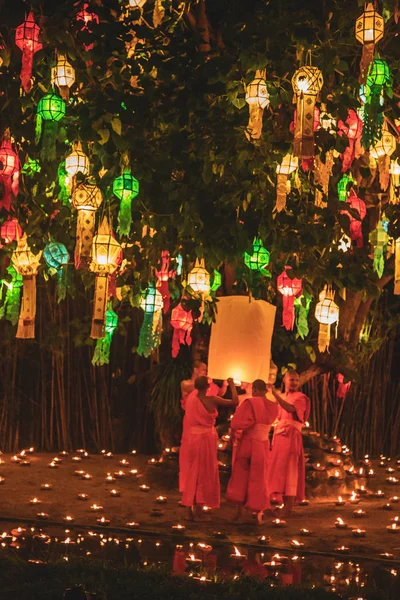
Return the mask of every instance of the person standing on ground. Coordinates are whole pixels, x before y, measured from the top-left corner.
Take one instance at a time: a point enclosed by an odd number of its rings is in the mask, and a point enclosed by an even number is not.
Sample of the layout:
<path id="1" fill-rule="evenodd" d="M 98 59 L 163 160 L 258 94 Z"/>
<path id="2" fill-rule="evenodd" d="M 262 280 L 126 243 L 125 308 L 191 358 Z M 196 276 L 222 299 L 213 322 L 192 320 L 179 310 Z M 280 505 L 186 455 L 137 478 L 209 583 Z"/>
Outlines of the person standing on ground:
<path id="1" fill-rule="evenodd" d="M 268 470 L 270 455 L 270 448 L 269 433 L 271 425 L 276 419 L 278 411 L 277 403 L 269 401 L 266 397 L 267 387 L 265 382 L 259 379 L 254 381 L 252 385 L 252 397 L 246 399 L 237 410 L 231 422 L 231 428 L 234 433 L 243 430 L 242 436 L 239 440 L 232 464 L 232 473 L 228 485 L 226 496 L 228 501 L 238 505 L 236 520 L 241 520 L 243 506 L 252 511 L 257 513 L 257 522 L 261 525 L 264 511 L 270 507 L 268 481 Z"/>
<path id="2" fill-rule="evenodd" d="M 282 495 L 283 499 L 285 516 L 290 516 L 296 500 L 301 501 L 305 496 L 305 465 L 303 444 L 301 431 L 304 423 L 308 420 L 310 411 L 310 400 L 306 395 L 299 391 L 300 385 L 300 379 L 298 373 L 293 370 L 288 370 L 284 377 L 285 393 L 281 394 L 271 385 L 267 386 L 275 398 L 279 406 L 277 423 L 274 433 L 269 474 L 269 488 L 271 493 Z"/>
<path id="3" fill-rule="evenodd" d="M 187 519 L 193 521 L 195 517 L 201 517 L 203 505 L 212 508 L 220 508 L 220 487 L 217 454 L 218 435 L 215 428 L 215 423 L 218 412 L 217 407 L 233 407 L 238 405 L 238 395 L 232 378 L 228 380 L 233 400 L 225 400 L 221 397 L 208 395 L 209 383 L 207 377 L 202 376 L 195 379 L 195 389 L 186 399 L 185 425 L 186 429 L 186 442 L 180 450 L 180 469 L 184 470 L 185 476 L 179 480 L 183 483 L 182 490 L 182 505 L 187 507 L 188 511 Z"/>

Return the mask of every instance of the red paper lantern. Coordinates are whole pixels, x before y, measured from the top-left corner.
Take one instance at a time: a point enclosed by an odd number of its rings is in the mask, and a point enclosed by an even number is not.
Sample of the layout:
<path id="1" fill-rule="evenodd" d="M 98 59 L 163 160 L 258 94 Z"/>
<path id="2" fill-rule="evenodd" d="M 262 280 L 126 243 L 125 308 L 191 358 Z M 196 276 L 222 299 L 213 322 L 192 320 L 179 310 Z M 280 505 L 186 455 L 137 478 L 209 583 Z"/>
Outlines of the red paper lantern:
<path id="1" fill-rule="evenodd" d="M 172 355 L 174 358 L 178 355 L 181 345 L 185 344 L 189 346 L 192 342 L 191 333 L 193 326 L 193 319 L 191 311 L 186 311 L 181 303 L 172 310 L 171 317 L 171 324 L 174 329 L 172 341 Z"/>
<path id="2" fill-rule="evenodd" d="M 32 77 L 33 57 L 36 52 L 42 49 L 42 45 L 39 41 L 40 31 L 41 33 L 40 27 L 35 23 L 33 13 L 30 12 L 25 22 L 24 22 L 16 28 L 15 43 L 21 50 L 23 54 L 22 58 L 21 81 L 22 86 L 25 92 L 29 93 L 32 85 L 31 81 Z"/>
<path id="3" fill-rule="evenodd" d="M 163 312 L 166 313 L 168 312 L 170 305 L 169 280 L 170 278 L 174 278 L 176 274 L 175 270 L 170 270 L 170 259 L 169 252 L 165 250 L 166 251 L 162 251 L 161 260 L 161 269 L 158 271 L 156 271 L 157 280 L 157 284 L 156 286 L 160 292 L 163 298 L 164 303 L 163 308 Z"/>
<path id="4" fill-rule="evenodd" d="M 23 234 L 22 229 L 18 222 L 18 221 L 15 217 L 11 218 L 9 217 L 2 225 L 0 229 L 0 236 L 4 241 L 5 244 L 9 244 L 17 239 L 21 239 Z"/>
<path id="5" fill-rule="evenodd" d="M 359 214 L 359 220 L 353 216 L 346 210 L 341 211 L 342 214 L 346 214 L 349 218 L 350 222 L 350 229 L 351 239 L 357 243 L 357 247 L 363 247 L 362 222 L 366 215 L 366 206 L 364 201 L 358 197 L 354 189 L 351 189 L 350 194 L 346 202 L 353 209 Z"/>
<path id="6" fill-rule="evenodd" d="M 292 268 L 289 266 L 285 266 L 284 271 L 277 277 L 277 289 L 283 296 L 283 309 L 282 322 L 284 327 L 288 330 L 293 330 L 295 318 L 294 303 L 294 298 L 300 296 L 302 293 L 302 280 L 297 278 L 290 278 L 287 273 Z"/>
<path id="7" fill-rule="evenodd" d="M 19 189 L 19 173 L 20 165 L 18 155 L 13 149 L 10 139 L 3 139 L 0 148 L 0 181 L 3 185 L 3 196 L 0 202 L 0 206 L 10 212 L 12 196 L 17 197 Z"/>
<path id="8" fill-rule="evenodd" d="M 340 136 L 344 134 L 348 137 L 349 145 L 344 152 L 342 156 L 342 172 L 346 172 L 351 168 L 354 158 L 362 153 L 361 142 L 363 123 L 354 109 L 349 109 L 346 121 L 339 120 L 338 125 L 338 132 Z"/>
<path id="9" fill-rule="evenodd" d="M 82 10 L 77 13 L 76 18 L 77 22 L 82 22 L 82 26 L 81 31 L 90 31 L 90 28 L 88 27 L 88 23 L 94 23 L 99 24 L 99 18 L 97 14 L 88 10 L 88 4 L 84 3 Z M 87 45 L 83 44 L 86 51 L 90 51 L 94 47 L 93 43 Z"/>

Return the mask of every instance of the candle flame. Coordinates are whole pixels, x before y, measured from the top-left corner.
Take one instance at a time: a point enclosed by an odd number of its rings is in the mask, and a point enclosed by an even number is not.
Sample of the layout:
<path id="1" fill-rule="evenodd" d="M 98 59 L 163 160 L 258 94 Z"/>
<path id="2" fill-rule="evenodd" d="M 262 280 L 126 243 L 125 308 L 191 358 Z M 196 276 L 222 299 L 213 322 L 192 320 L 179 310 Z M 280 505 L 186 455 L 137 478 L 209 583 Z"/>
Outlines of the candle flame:
<path id="1" fill-rule="evenodd" d="M 235 546 L 234 545 L 235 555 L 237 556 L 241 556 L 241 554 L 237 547 Z"/>

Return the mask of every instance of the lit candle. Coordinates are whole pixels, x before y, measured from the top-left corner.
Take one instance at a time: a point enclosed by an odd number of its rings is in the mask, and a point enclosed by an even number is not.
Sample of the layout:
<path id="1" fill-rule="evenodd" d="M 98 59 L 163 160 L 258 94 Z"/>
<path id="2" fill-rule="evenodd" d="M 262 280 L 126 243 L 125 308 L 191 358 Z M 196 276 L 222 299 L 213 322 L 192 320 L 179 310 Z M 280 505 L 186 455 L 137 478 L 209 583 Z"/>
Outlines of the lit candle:
<path id="1" fill-rule="evenodd" d="M 381 552 L 380 557 L 387 560 L 390 560 L 394 558 L 394 555 L 390 553 L 384 552 L 386 553 L 382 553 Z"/>
<path id="2" fill-rule="evenodd" d="M 85 474 L 85 471 L 83 470 L 75 470 L 74 473 L 74 475 L 81 477 Z"/>
<path id="3" fill-rule="evenodd" d="M 0 477 L 0 485 L 4 484 L 5 480 L 5 478 L 4 477 Z"/>
<path id="4" fill-rule="evenodd" d="M 124 458 L 125 459 L 120 460 L 119 463 L 122 466 L 129 466 L 129 462 L 128 460 Z"/>
<path id="5" fill-rule="evenodd" d="M 386 473 L 390 474 L 395 472 L 395 469 L 391 467 L 387 467 L 389 468 L 386 468 Z"/>
<path id="6" fill-rule="evenodd" d="M 268 569 L 270 569 L 275 570 L 281 568 L 282 564 L 283 563 L 273 557 L 272 556 L 271 561 L 267 562 L 266 562 L 262 565 Z"/>
<path id="7" fill-rule="evenodd" d="M 106 517 L 102 517 L 96 520 L 96 521 L 99 525 L 104 526 L 108 526 L 110 524 L 110 520 L 105 518 Z"/>
<path id="8" fill-rule="evenodd" d="M 286 526 L 286 521 L 282 520 L 278 518 L 277 518 L 272 521 L 273 528 L 274 527 L 281 528 Z"/>
<path id="9" fill-rule="evenodd" d="M 41 485 L 40 489 L 44 491 L 50 491 L 52 488 L 52 484 L 46 483 L 45 483 Z"/>
<path id="10" fill-rule="evenodd" d="M 193 568 L 198 567 L 202 564 L 202 560 L 200 558 L 196 558 L 194 554 L 191 554 L 185 559 L 189 566 Z"/>
<path id="11" fill-rule="evenodd" d="M 335 527 L 339 529 L 346 529 L 348 526 L 343 520 L 341 517 L 338 517 L 335 522 Z"/>
<path id="12" fill-rule="evenodd" d="M 23 467 L 27 467 L 31 466 L 31 462 L 29 460 L 25 459 L 24 459 L 19 462 L 19 466 Z"/>
<path id="13" fill-rule="evenodd" d="M 27 530 L 24 528 L 19 527 L 11 530 L 11 535 L 15 537 L 20 537 L 26 534 Z"/>
<path id="14" fill-rule="evenodd" d="M 176 531 L 181 531 L 185 529 L 185 526 L 180 524 L 177 524 L 172 526 L 172 529 Z"/>
<path id="15" fill-rule="evenodd" d="M 353 512 L 354 517 L 359 518 L 365 517 L 367 513 L 366 512 L 366 511 L 360 508 L 354 511 Z"/>
<path id="16" fill-rule="evenodd" d="M 366 533 L 366 531 L 358 528 L 357 529 L 353 529 L 352 532 L 353 537 L 359 537 L 357 538 L 364 537 L 365 537 Z"/>
<path id="17" fill-rule="evenodd" d="M 72 459 L 74 462 L 78 462 L 82 461 L 82 458 L 79 456 L 73 456 Z"/>
<path id="18" fill-rule="evenodd" d="M 48 465 L 49 468 L 53 468 L 54 469 L 59 467 L 58 463 L 57 463 L 53 461 L 51 461 Z"/>
<path id="19" fill-rule="evenodd" d="M 58 454 L 63 457 L 67 457 L 68 456 L 68 452 L 64 450 L 65 451 L 62 451 Z"/>
<path id="20" fill-rule="evenodd" d="M 376 491 L 378 492 L 374 492 L 373 496 L 376 497 L 380 498 L 385 496 L 385 495 L 384 491 L 380 490 Z"/>
<path id="21" fill-rule="evenodd" d="M 139 486 L 140 491 L 144 492 L 148 492 L 150 489 L 150 487 L 144 484 L 143 484 Z"/>
<path id="22" fill-rule="evenodd" d="M 33 498 L 29 500 L 31 501 L 29 501 L 31 505 L 41 504 L 40 503 L 42 502 L 36 497 Z"/>
<path id="23" fill-rule="evenodd" d="M 161 495 L 156 498 L 156 502 L 160 504 L 165 504 L 167 501 L 167 497 Z"/>
<path id="24" fill-rule="evenodd" d="M 309 504 L 309 500 L 307 499 L 302 499 L 299 503 L 300 506 L 308 506 Z"/>
<path id="25" fill-rule="evenodd" d="M 39 520 L 46 520 L 50 517 L 49 516 L 47 513 L 41 512 L 42 513 L 37 513 L 37 515 L 36 515 Z"/>
<path id="26" fill-rule="evenodd" d="M 394 485 L 398 484 L 400 480 L 398 478 L 391 476 L 385 479 L 388 484 Z"/>
<path id="27" fill-rule="evenodd" d="M 385 504 L 381 507 L 385 510 L 392 510 L 393 508 L 390 502 Z"/>
<path id="28" fill-rule="evenodd" d="M 271 540 L 271 536 L 270 536 L 260 535 L 262 536 L 258 536 L 258 542 L 262 544 L 268 544 Z"/>
<path id="29" fill-rule="evenodd" d="M 103 451 L 103 457 L 106 459 L 111 459 L 113 457 L 113 453 L 111 452 L 107 452 Z"/>
<path id="30" fill-rule="evenodd" d="M 387 531 L 391 533 L 398 533 L 400 530 L 400 529 L 399 525 L 395 522 L 390 525 L 386 527 Z"/>
<path id="31" fill-rule="evenodd" d="M 370 478 L 371 478 L 375 477 L 375 473 L 373 469 L 369 469 L 367 473 L 367 477 Z"/>
<path id="32" fill-rule="evenodd" d="M 137 452 L 134 448 L 131 452 L 131 454 L 136 455 Z"/>
<path id="33" fill-rule="evenodd" d="M 342 553 L 347 554 L 349 552 L 349 548 L 345 546 L 342 545 L 342 546 L 335 548 L 335 551 L 339 553 Z"/>
<path id="34" fill-rule="evenodd" d="M 103 510 L 103 506 L 99 505 L 98 505 L 95 503 L 90 506 L 90 510 L 95 511 L 99 511 Z"/>
<path id="35" fill-rule="evenodd" d="M 113 489 L 111 490 L 110 491 L 110 496 L 115 497 L 120 497 L 121 495 L 121 494 L 118 490 L 114 489 Z"/>
<path id="36" fill-rule="evenodd" d="M 197 544 L 197 546 L 203 553 L 207 553 L 211 552 L 213 548 L 212 547 L 211 545 L 200 542 L 200 543 Z"/>
<path id="37" fill-rule="evenodd" d="M 114 477 L 119 479 L 123 478 L 126 474 L 124 471 L 120 470 L 116 472 L 114 472 Z"/>
<path id="38" fill-rule="evenodd" d="M 356 489 L 356 493 L 360 495 L 366 495 L 368 491 L 367 490 L 364 485 L 361 485 L 361 487 Z"/>
<path id="39" fill-rule="evenodd" d="M 17 463 L 19 463 L 21 459 L 16 455 L 15 455 L 11 457 L 11 461 Z"/>
<path id="40" fill-rule="evenodd" d="M 136 469 L 132 469 L 128 472 L 133 476 L 136 477 L 138 474 L 138 470 Z"/>
<path id="41" fill-rule="evenodd" d="M 395 503 L 399 503 L 399 498 L 398 496 L 394 496 L 389 498 L 390 502 Z"/>
<path id="42" fill-rule="evenodd" d="M 316 465 L 312 465 L 313 470 L 316 471 L 321 471 L 321 472 L 326 470 L 325 466 L 324 466 L 319 463 L 314 464 Z"/>
<path id="43" fill-rule="evenodd" d="M 304 536 L 308 536 L 312 535 L 312 531 L 308 529 L 304 528 L 303 528 L 301 529 L 300 530 L 300 535 Z"/>
<path id="44" fill-rule="evenodd" d="M 73 516 L 68 515 L 64 517 L 63 520 L 66 523 L 71 523 L 75 520 Z"/>
<path id="45" fill-rule="evenodd" d="M 345 504 L 345 502 L 341 496 L 338 496 L 337 501 L 335 503 L 336 506 L 344 506 Z"/>
<path id="46" fill-rule="evenodd" d="M 353 491 L 351 496 L 350 498 L 350 502 L 353 504 L 358 504 L 359 502 L 359 498 L 358 498 L 356 493 Z"/>
<path id="47" fill-rule="evenodd" d="M 391 522 L 398 523 L 400 522 L 400 518 L 399 516 L 395 516 L 395 517 L 391 519 Z"/>
<path id="48" fill-rule="evenodd" d="M 137 522 L 130 522 L 126 523 L 126 526 L 130 528 L 136 528 L 140 527 L 140 524 Z"/>
<path id="49" fill-rule="evenodd" d="M 298 549 L 302 547 L 304 547 L 304 543 L 294 539 L 290 542 L 291 547 Z"/>
<path id="50" fill-rule="evenodd" d="M 86 480 L 90 480 L 94 477 L 92 475 L 88 473 L 84 473 L 81 477 L 81 479 Z"/>
<path id="51" fill-rule="evenodd" d="M 230 558 L 236 562 L 240 562 L 246 559 L 246 556 L 242 554 L 236 546 L 234 546 L 234 554 L 232 554 L 231 553 Z"/>
<path id="52" fill-rule="evenodd" d="M 80 501 L 81 500 L 85 501 L 89 499 L 89 495 L 85 493 L 79 493 L 77 497 Z"/>
<path id="53" fill-rule="evenodd" d="M 115 481 L 115 477 L 114 477 L 109 473 L 108 473 L 105 479 L 105 482 L 108 483 L 113 482 Z"/>

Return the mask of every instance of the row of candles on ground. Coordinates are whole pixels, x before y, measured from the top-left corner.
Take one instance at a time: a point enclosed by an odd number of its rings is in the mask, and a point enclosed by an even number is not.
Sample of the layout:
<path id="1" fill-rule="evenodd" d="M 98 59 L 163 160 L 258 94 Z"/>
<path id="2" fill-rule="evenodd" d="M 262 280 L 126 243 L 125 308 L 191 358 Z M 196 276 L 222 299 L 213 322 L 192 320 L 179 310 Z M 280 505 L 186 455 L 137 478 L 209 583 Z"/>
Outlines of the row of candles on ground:
<path id="1" fill-rule="evenodd" d="M 34 447 L 22 450 L 17 454 L 13 455 L 10 460 L 14 463 L 17 463 L 21 466 L 30 466 L 31 462 L 28 457 L 34 454 L 35 450 Z M 70 459 L 75 462 L 79 462 L 85 459 L 89 459 L 90 457 L 89 453 L 84 449 L 77 449 Z M 61 451 L 58 456 L 53 458 L 47 466 L 55 468 L 61 464 L 64 458 L 68 458 L 69 454 L 67 451 Z M 113 458 L 113 453 L 102 449 L 101 454 L 105 459 L 109 459 Z M 129 466 L 129 462 L 127 459 L 123 459 L 118 462 L 123 466 Z M 131 455 L 136 455 L 137 451 L 135 449 L 131 451 Z M 0 464 L 6 464 L 4 460 L 0 458 Z M 164 452 L 171 452 L 171 449 L 167 448 Z"/>

